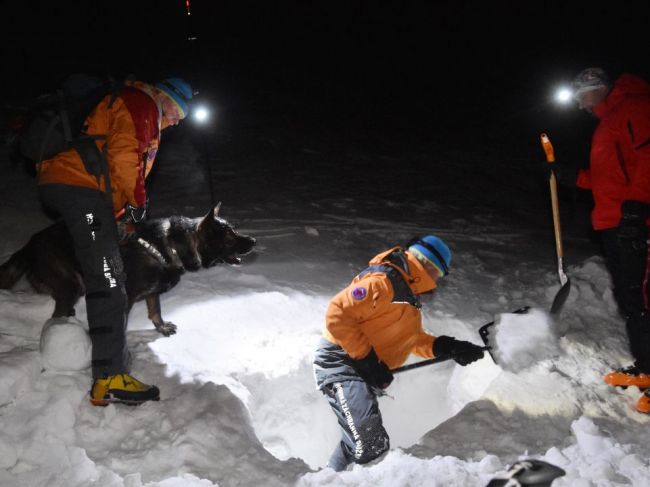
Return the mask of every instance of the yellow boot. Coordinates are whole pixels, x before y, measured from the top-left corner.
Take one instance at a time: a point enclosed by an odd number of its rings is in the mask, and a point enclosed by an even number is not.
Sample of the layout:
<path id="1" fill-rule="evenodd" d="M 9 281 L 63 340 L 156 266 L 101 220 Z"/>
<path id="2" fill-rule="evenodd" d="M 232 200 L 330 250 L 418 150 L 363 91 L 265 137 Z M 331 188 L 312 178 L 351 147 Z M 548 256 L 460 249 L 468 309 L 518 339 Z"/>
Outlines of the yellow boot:
<path id="1" fill-rule="evenodd" d="M 100 379 L 95 379 L 90 394 L 90 402 L 96 406 L 106 406 L 110 403 L 120 403 L 130 405 L 138 405 L 149 400 L 158 401 L 160 392 L 156 386 L 144 384 L 128 374 L 119 374 Z"/>

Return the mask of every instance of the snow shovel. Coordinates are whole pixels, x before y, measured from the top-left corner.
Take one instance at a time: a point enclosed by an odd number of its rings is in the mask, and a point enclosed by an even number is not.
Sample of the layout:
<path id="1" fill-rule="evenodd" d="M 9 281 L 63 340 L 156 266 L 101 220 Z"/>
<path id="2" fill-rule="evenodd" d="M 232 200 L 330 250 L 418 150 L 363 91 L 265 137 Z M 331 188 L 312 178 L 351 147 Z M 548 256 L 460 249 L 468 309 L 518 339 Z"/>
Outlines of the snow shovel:
<path id="1" fill-rule="evenodd" d="M 552 206 L 552 210 L 558 269 L 558 275 L 561 286 L 554 299 L 551 308 L 551 314 L 557 316 L 560 312 L 569 294 L 571 283 L 563 268 L 563 248 L 562 244 L 560 218 L 557 189 L 557 179 L 553 165 L 555 162 L 554 149 L 547 134 L 542 133 L 540 137 L 543 148 L 545 152 L 547 161 L 550 169 L 549 182 Z"/>
<path id="2" fill-rule="evenodd" d="M 395 374 L 409 370 L 439 363 L 454 359 L 453 355 L 449 356 L 437 357 L 430 359 L 428 359 L 410 364 L 399 367 L 391 370 L 391 373 Z M 491 352 L 491 347 L 489 343 L 489 328 L 495 324 L 495 320 L 484 325 L 479 328 L 479 334 L 485 345 L 482 350 L 487 351 L 490 355 L 495 363 L 497 362 Z M 512 312 L 515 313 L 524 313 L 528 311 L 529 307 L 522 307 Z"/>
<path id="3" fill-rule="evenodd" d="M 430 359 L 423 360 L 421 361 L 406 365 L 390 370 L 391 373 L 394 374 L 399 373 L 413 369 L 448 361 L 448 360 L 452 360 L 455 356 L 444 356 L 442 357 L 437 357 Z M 489 352 L 489 347 L 485 346 L 487 347 L 482 347 L 483 350 Z"/>

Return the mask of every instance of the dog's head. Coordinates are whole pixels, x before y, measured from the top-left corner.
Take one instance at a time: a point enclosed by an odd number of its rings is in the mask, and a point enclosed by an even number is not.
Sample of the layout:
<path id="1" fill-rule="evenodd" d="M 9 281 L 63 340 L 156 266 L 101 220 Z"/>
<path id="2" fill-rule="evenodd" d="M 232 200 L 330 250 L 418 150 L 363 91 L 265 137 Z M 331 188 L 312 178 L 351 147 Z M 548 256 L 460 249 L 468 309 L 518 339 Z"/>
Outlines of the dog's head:
<path id="1" fill-rule="evenodd" d="M 219 216 L 219 212 L 221 203 L 219 203 L 204 216 L 198 225 L 197 232 L 197 246 L 203 267 L 208 268 L 220 263 L 227 263 L 233 265 L 237 265 L 241 263 L 240 255 L 244 255 L 251 252 L 256 243 L 255 239 L 251 237 L 237 233 L 231 224 Z"/>

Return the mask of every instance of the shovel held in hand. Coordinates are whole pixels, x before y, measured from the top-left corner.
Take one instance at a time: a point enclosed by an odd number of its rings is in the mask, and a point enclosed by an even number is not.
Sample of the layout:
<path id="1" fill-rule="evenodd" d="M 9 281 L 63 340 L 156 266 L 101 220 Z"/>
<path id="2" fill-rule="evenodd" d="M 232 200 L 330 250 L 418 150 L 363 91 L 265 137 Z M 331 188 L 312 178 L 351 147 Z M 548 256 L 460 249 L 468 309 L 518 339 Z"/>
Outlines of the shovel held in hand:
<path id="1" fill-rule="evenodd" d="M 394 374 L 403 372 L 409 370 L 448 361 L 454 359 L 454 356 L 445 356 L 441 357 L 437 357 L 430 359 L 423 360 L 421 361 L 406 365 L 390 370 L 390 372 Z M 489 352 L 490 347 L 486 346 L 481 349 Z"/>
<path id="2" fill-rule="evenodd" d="M 560 217 L 557 186 L 557 179 L 554 168 L 555 160 L 554 149 L 547 134 L 543 133 L 540 135 L 542 146 L 546 155 L 547 162 L 549 165 L 549 183 L 551 199 L 556 249 L 558 270 L 558 276 L 560 281 L 561 287 L 555 297 L 551 307 L 551 314 L 555 315 L 559 314 L 567 298 L 570 291 L 570 280 L 563 270 L 563 252 Z"/>
<path id="3" fill-rule="evenodd" d="M 448 361 L 454 359 L 454 356 L 442 356 L 424 360 L 396 368 L 391 370 L 391 373 L 395 374 L 409 370 Z M 480 337 L 485 345 L 482 349 L 490 354 L 494 363 L 497 363 L 495 358 L 491 351 L 492 347 L 489 341 L 490 329 L 495 325 L 495 321 L 492 321 L 480 327 L 479 332 Z M 519 314 L 525 313 L 529 310 L 528 306 L 514 310 L 512 313 Z"/>

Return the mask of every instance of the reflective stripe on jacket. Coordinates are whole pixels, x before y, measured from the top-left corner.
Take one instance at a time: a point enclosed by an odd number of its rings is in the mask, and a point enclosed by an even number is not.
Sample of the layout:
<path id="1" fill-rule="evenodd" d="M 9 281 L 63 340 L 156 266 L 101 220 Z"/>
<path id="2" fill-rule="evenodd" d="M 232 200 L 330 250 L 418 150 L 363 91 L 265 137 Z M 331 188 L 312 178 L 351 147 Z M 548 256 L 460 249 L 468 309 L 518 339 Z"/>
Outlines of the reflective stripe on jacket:
<path id="1" fill-rule="evenodd" d="M 624 74 L 618 78 L 606 99 L 594 108 L 594 113 L 601 120 L 593 135 L 590 158 L 590 168 L 579 173 L 577 184 L 580 188 L 592 190 L 595 204 L 592 214 L 592 224 L 595 230 L 601 230 L 618 227 L 621 217 L 621 205 L 626 199 L 650 203 L 650 85 L 641 78 L 628 74 Z"/>
<path id="2" fill-rule="evenodd" d="M 138 208 L 144 205 L 146 198 L 144 182 L 159 144 L 162 115 L 157 104 L 151 96 L 144 91 L 142 83 L 122 89 L 115 98 L 111 93 L 105 97 L 87 118 L 85 124 L 87 135 L 106 135 L 106 140 L 97 140 L 96 144 L 100 151 L 105 150 L 108 165 L 113 204 L 116 211 L 124 207 L 126 202 Z M 87 171 L 80 156 L 75 149 L 69 149 L 41 162 L 37 171 L 38 184 L 63 184 L 86 187 L 106 191 L 106 186 L 103 176 L 98 179 Z"/>

